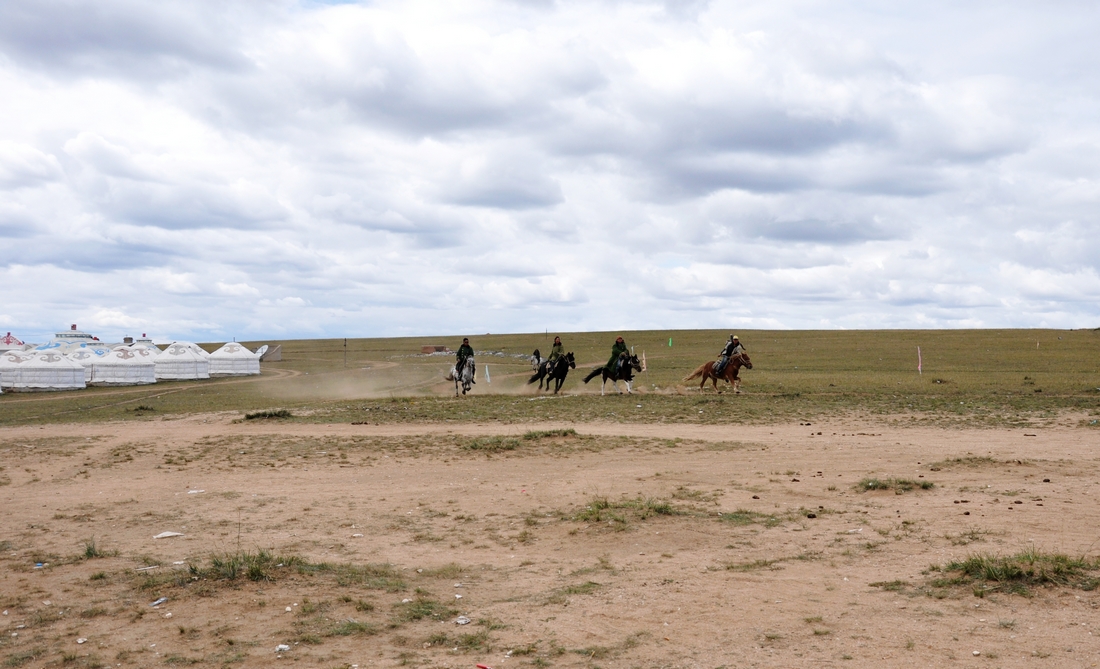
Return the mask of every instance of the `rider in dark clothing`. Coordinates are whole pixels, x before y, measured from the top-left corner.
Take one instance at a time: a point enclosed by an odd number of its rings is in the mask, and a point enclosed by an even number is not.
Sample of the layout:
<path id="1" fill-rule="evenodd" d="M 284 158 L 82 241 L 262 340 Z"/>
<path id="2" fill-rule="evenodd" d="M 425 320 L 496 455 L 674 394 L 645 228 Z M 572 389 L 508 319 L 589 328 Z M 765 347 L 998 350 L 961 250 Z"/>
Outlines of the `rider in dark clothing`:
<path id="1" fill-rule="evenodd" d="M 612 374 L 616 374 L 621 364 L 621 357 L 628 352 L 628 348 L 621 336 L 618 336 L 611 350 L 611 356 L 606 366 L 607 370 Z"/>
<path id="2" fill-rule="evenodd" d="M 474 352 L 469 342 L 469 338 L 464 338 L 460 347 L 456 353 L 456 371 L 458 375 L 461 375 L 467 359 L 474 356 Z"/>
<path id="3" fill-rule="evenodd" d="M 553 344 L 552 349 L 547 361 L 546 373 L 549 375 L 552 374 L 558 360 L 564 356 L 564 347 L 560 338 L 556 336 Z"/>
<path id="4" fill-rule="evenodd" d="M 732 357 L 740 353 L 745 349 L 741 345 L 737 336 L 731 334 L 729 339 L 720 355 L 714 371 L 716 375 L 721 374 Z"/>

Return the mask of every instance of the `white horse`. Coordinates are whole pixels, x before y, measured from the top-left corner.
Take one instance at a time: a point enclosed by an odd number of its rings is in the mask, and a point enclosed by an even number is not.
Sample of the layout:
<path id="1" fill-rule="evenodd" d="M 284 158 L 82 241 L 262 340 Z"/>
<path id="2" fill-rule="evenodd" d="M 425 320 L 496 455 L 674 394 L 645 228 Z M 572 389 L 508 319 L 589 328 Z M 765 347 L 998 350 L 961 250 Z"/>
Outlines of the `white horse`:
<path id="1" fill-rule="evenodd" d="M 467 394 L 471 387 L 476 382 L 474 380 L 476 369 L 474 358 L 472 356 L 467 358 L 463 367 L 461 373 L 457 370 L 457 366 L 453 367 L 447 377 L 447 380 L 453 380 L 455 384 L 455 393 L 457 398 L 459 392 L 459 386 L 461 385 L 461 391 L 463 395 Z"/>

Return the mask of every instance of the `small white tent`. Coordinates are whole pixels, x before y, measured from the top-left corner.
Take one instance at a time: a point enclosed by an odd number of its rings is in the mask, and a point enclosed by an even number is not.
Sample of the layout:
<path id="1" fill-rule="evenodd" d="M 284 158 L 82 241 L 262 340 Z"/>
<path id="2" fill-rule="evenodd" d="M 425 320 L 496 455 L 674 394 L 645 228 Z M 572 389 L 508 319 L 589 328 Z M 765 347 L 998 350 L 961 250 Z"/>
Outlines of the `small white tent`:
<path id="1" fill-rule="evenodd" d="M 92 375 L 85 381 L 90 385 L 118 386 L 123 385 L 139 385 L 156 383 L 155 370 L 155 355 L 144 347 L 136 348 L 122 346 L 114 349 L 101 356 L 94 356 L 90 370 Z"/>
<path id="2" fill-rule="evenodd" d="M 155 358 L 155 379 L 183 379 L 188 380 L 209 378 L 209 363 L 206 358 L 195 352 L 192 347 L 196 345 L 187 342 L 173 342 Z"/>
<path id="3" fill-rule="evenodd" d="M 35 352 L 29 355 L 9 351 L 0 355 L 0 387 L 18 391 L 38 391 L 81 389 L 85 387 L 85 370 L 79 363 L 55 351 Z"/>
<path id="4" fill-rule="evenodd" d="M 255 375 L 260 374 L 259 357 L 241 344 L 233 342 L 226 344 L 209 355 L 210 377 L 221 376 L 232 376 Z"/>

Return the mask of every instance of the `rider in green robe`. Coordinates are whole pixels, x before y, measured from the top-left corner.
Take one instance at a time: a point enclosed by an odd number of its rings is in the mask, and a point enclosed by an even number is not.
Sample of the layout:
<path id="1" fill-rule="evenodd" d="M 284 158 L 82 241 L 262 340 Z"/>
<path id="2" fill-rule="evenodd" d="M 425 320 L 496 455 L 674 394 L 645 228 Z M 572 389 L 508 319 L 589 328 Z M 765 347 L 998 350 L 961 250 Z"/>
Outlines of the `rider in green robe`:
<path id="1" fill-rule="evenodd" d="M 474 356 L 474 351 L 471 346 L 468 338 L 464 338 L 460 347 L 456 353 L 456 373 L 460 376 L 465 365 L 467 359 Z"/>
<path id="2" fill-rule="evenodd" d="M 628 348 L 621 336 L 618 336 L 611 350 L 611 356 L 605 368 L 611 373 L 615 373 L 617 370 L 621 356 L 628 351 Z"/>
<path id="3" fill-rule="evenodd" d="M 564 347 L 560 338 L 556 336 L 549 356 L 547 360 L 546 374 L 552 374 L 558 360 L 564 356 Z"/>

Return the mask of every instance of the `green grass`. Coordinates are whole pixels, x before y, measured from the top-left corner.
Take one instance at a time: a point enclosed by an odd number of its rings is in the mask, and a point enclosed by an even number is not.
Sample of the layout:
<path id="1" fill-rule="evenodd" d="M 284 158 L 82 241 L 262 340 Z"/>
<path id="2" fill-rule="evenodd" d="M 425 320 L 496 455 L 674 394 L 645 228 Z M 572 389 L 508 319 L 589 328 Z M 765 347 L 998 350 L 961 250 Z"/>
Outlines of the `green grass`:
<path id="1" fill-rule="evenodd" d="M 762 524 L 768 527 L 774 527 L 782 524 L 783 519 L 773 514 L 766 514 L 743 509 L 738 509 L 732 512 L 720 514 L 719 518 L 723 521 L 736 525 Z"/>
<path id="2" fill-rule="evenodd" d="M 523 435 L 523 439 L 528 441 L 533 440 L 537 440 L 551 438 L 564 438 L 577 437 L 578 435 L 575 429 L 571 428 L 565 429 L 544 430 L 528 431 Z"/>
<path id="3" fill-rule="evenodd" d="M 628 499 L 612 500 L 606 497 L 598 497 L 593 499 L 582 509 L 573 514 L 572 519 L 588 523 L 600 523 L 605 522 L 625 524 L 629 519 L 642 520 L 659 515 L 675 515 L 679 513 L 669 502 L 652 498 L 639 497 Z"/>
<path id="4" fill-rule="evenodd" d="M 860 492 L 864 492 L 882 490 L 891 490 L 898 494 L 918 489 L 927 490 L 934 488 L 934 483 L 927 481 L 915 481 L 910 479 L 898 478 L 887 478 L 883 479 L 873 478 L 864 478 L 853 487 Z"/>
<path id="5" fill-rule="evenodd" d="M 906 589 L 910 585 L 909 582 L 901 580 L 895 580 L 893 581 L 887 581 L 873 582 L 868 585 L 871 587 L 878 587 L 885 591 L 896 592 L 900 592 Z"/>
<path id="6" fill-rule="evenodd" d="M 397 604 L 394 608 L 393 625 L 426 619 L 435 620 L 441 620 L 456 615 L 458 610 L 425 596 L 420 596 L 410 602 Z"/>
<path id="7" fill-rule="evenodd" d="M 977 554 L 960 561 L 953 561 L 941 566 L 934 566 L 930 571 L 942 573 L 944 577 L 933 579 L 932 587 L 972 586 L 976 595 L 981 596 L 988 592 L 1003 592 L 1028 595 L 1033 588 L 1059 586 L 1091 591 L 1100 586 L 1100 560 L 1081 557 L 1075 558 L 1064 554 L 1050 553 L 1030 549 L 1011 556 L 1001 556 L 986 554 Z"/>
<path id="8" fill-rule="evenodd" d="M 496 437 L 486 437 L 474 439 L 463 446 L 467 450 L 481 451 L 489 453 L 512 451 L 516 449 L 520 443 L 518 439 L 495 436 Z"/>
<path id="9" fill-rule="evenodd" d="M 47 652 L 43 649 L 34 649 L 15 652 L 9 655 L 5 658 L 3 666 L 8 667 L 20 667 L 29 662 L 42 658 Z"/>
<path id="10" fill-rule="evenodd" d="M 646 353 L 649 371 L 638 376 L 639 395 L 598 397 L 598 387 L 579 383 L 582 373 L 605 362 L 615 333 L 561 333 L 568 349 L 575 351 L 579 366 L 563 388 L 567 396 L 532 402 L 536 392 L 525 384 L 530 368 L 526 358 L 535 347 L 545 350 L 550 342 L 541 333 L 473 337 L 474 349 L 504 354 L 478 357 L 492 369 L 492 385 L 479 380 L 472 396 L 457 400 L 442 377 L 451 359 L 418 354 L 423 343 L 454 343 L 457 337 L 349 339 L 345 367 L 343 340 L 283 341 L 283 362 L 263 363 L 264 374 L 257 378 L 167 382 L 132 388 L 92 388 L 66 393 L 0 394 L 0 425 L 117 420 L 150 420 L 149 412 L 134 409 L 155 406 L 156 417 L 229 410 L 255 414 L 293 412 L 288 421 L 393 423 L 463 421 L 533 422 L 584 421 L 702 423 L 764 423 L 860 413 L 912 424 L 1006 426 L 1041 425 L 1067 410 L 1084 414 L 1083 426 L 1100 427 L 1100 374 L 1095 353 L 1100 343 L 1100 330 L 739 331 L 755 366 L 742 372 L 745 394 L 714 396 L 680 384 L 680 379 L 708 359 L 728 336 L 728 331 L 647 331 L 622 333 L 628 344 Z M 923 352 L 924 375 L 916 373 L 916 346 Z M 280 409 L 271 407 L 277 395 Z"/>

